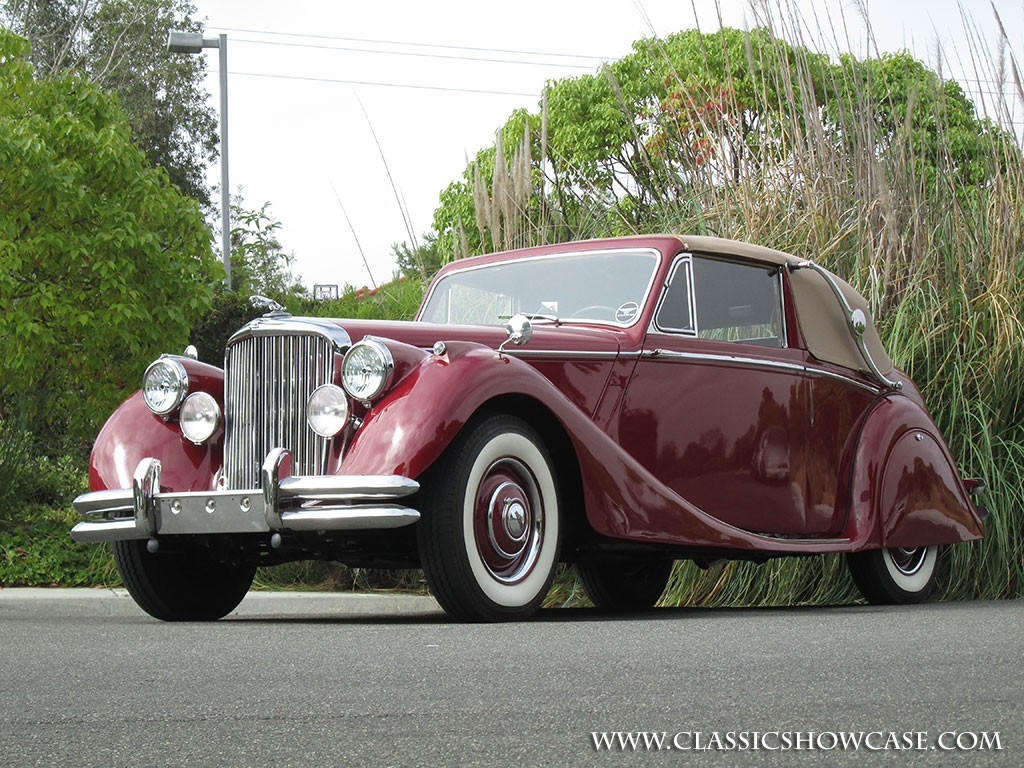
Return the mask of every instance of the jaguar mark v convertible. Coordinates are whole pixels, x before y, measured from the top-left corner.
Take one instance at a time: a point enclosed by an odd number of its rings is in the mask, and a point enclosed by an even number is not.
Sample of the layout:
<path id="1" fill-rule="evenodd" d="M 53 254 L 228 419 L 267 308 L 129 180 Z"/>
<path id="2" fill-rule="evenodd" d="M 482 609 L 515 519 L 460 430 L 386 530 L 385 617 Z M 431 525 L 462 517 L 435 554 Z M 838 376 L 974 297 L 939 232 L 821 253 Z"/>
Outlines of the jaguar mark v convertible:
<path id="1" fill-rule="evenodd" d="M 467 259 L 447 265 L 433 280 L 414 323 L 292 317 L 277 307 L 231 336 L 221 369 L 185 356 L 163 356 L 148 367 L 142 385 L 106 422 L 92 451 L 89 491 L 74 502 L 84 519 L 71 532 L 77 541 L 111 541 L 123 582 L 142 609 L 164 620 L 216 619 L 233 610 L 249 589 L 257 565 L 316 558 L 363 567 L 422 567 L 434 596 L 451 616 L 467 620 L 510 620 L 531 615 L 545 597 L 559 562 L 575 563 L 588 596 L 601 608 L 636 609 L 653 606 L 666 586 L 673 560 L 752 559 L 843 552 L 863 597 L 872 602 L 916 602 L 927 596 L 935 581 L 938 546 L 981 538 L 986 511 L 972 500 L 985 484 L 962 478 L 915 385 L 892 364 L 872 324 L 866 302 L 849 285 L 814 262 L 760 247 L 715 238 L 660 235 L 559 244 Z"/>

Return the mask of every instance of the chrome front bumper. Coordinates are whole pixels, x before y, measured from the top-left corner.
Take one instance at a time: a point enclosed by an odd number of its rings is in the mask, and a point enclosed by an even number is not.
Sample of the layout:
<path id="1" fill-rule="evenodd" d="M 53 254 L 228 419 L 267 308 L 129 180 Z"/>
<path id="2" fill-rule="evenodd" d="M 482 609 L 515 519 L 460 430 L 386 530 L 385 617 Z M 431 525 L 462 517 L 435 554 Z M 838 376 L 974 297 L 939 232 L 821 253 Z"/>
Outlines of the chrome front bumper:
<path id="1" fill-rule="evenodd" d="M 419 511 L 387 502 L 413 494 L 420 488 L 418 482 L 399 475 L 280 476 L 281 465 L 290 455 L 286 449 L 276 448 L 267 455 L 261 469 L 261 489 L 188 492 L 160 492 L 161 463 L 155 458 L 142 459 L 135 471 L 132 488 L 90 492 L 77 497 L 73 503 L 75 510 L 88 520 L 76 524 L 71 532 L 72 539 L 82 542 L 146 539 L 160 535 L 192 534 L 259 533 L 283 530 L 308 531 L 389 529 L 416 523 L 420 517 Z"/>

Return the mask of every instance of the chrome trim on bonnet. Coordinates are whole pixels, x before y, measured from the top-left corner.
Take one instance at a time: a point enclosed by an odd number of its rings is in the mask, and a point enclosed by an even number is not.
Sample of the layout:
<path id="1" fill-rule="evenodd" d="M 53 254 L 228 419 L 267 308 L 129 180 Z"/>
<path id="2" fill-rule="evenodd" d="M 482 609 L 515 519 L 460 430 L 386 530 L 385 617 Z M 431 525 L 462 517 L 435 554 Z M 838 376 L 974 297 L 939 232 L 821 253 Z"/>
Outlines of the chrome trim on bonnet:
<path id="1" fill-rule="evenodd" d="M 271 336 L 301 334 L 315 334 L 333 343 L 336 347 L 345 348 L 351 345 L 351 338 L 345 329 L 328 320 L 320 318 L 286 316 L 282 317 L 263 316 L 250 322 L 234 333 L 227 341 L 228 348 L 239 339 L 253 336 Z"/>
<path id="2" fill-rule="evenodd" d="M 152 458 L 143 459 L 136 470 L 132 489 L 103 490 L 80 495 L 72 504 L 78 513 L 93 519 L 78 523 L 70 532 L 74 541 L 87 542 L 144 539 L 162 535 L 203 535 L 229 533 L 264 533 L 281 530 L 321 531 L 390 529 L 416 523 L 421 516 L 417 510 L 386 502 L 411 495 L 419 489 L 417 481 L 397 475 L 321 476 L 279 477 L 281 467 L 290 456 L 285 449 L 274 449 L 263 462 L 263 487 L 238 490 L 163 492 L 159 490 L 160 462 Z"/>
<path id="3" fill-rule="evenodd" d="M 503 353 L 518 356 L 565 357 L 604 358 L 613 360 L 619 357 L 626 357 L 635 356 L 640 353 L 619 353 L 612 351 L 590 350 L 551 350 L 519 349 L 506 349 Z"/>

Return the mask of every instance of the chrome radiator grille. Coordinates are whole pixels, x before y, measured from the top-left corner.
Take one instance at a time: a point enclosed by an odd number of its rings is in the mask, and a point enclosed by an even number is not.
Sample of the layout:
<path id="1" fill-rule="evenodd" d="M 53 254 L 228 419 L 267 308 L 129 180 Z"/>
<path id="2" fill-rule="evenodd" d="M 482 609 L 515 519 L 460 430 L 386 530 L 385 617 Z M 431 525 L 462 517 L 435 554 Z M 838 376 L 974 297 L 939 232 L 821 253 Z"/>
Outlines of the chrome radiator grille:
<path id="1" fill-rule="evenodd" d="M 261 335 L 240 339 L 228 349 L 225 362 L 225 439 L 224 470 L 228 489 L 259 488 L 260 484 L 259 472 L 266 454 L 276 446 L 292 451 L 292 475 L 324 475 L 329 441 L 311 432 L 306 421 L 306 401 L 316 387 L 334 380 L 334 351 L 332 343 L 321 336 L 309 334 Z"/>

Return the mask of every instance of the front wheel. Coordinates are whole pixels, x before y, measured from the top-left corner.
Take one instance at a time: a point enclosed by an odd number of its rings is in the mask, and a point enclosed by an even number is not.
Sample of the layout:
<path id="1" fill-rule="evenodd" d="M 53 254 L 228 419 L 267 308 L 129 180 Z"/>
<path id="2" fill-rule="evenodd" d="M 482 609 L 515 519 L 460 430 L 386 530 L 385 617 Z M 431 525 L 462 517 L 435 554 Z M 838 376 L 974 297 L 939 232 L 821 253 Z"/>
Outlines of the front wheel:
<path id="1" fill-rule="evenodd" d="M 113 542 L 114 559 L 124 585 L 135 601 L 141 608 L 155 618 L 167 621 L 211 621 L 223 617 L 235 608 L 245 596 L 252 583 L 257 567 L 253 564 L 235 564 L 219 562 L 205 549 L 190 549 L 182 552 L 150 553 L 144 540 L 127 540 Z"/>
<path id="2" fill-rule="evenodd" d="M 551 459 L 541 439 L 525 421 L 508 415 L 496 415 L 468 425 L 433 468 L 425 486 L 425 514 L 417 526 L 420 556 L 427 582 L 442 608 L 454 618 L 472 621 L 497 621 L 527 618 L 535 612 L 548 592 L 558 560 L 560 541 L 559 490 Z"/>
<path id="3" fill-rule="evenodd" d="M 938 547 L 933 545 L 927 547 L 876 549 L 847 554 L 847 561 L 851 574 L 860 592 L 869 603 L 882 605 L 918 603 L 926 599 L 935 586 Z"/>

